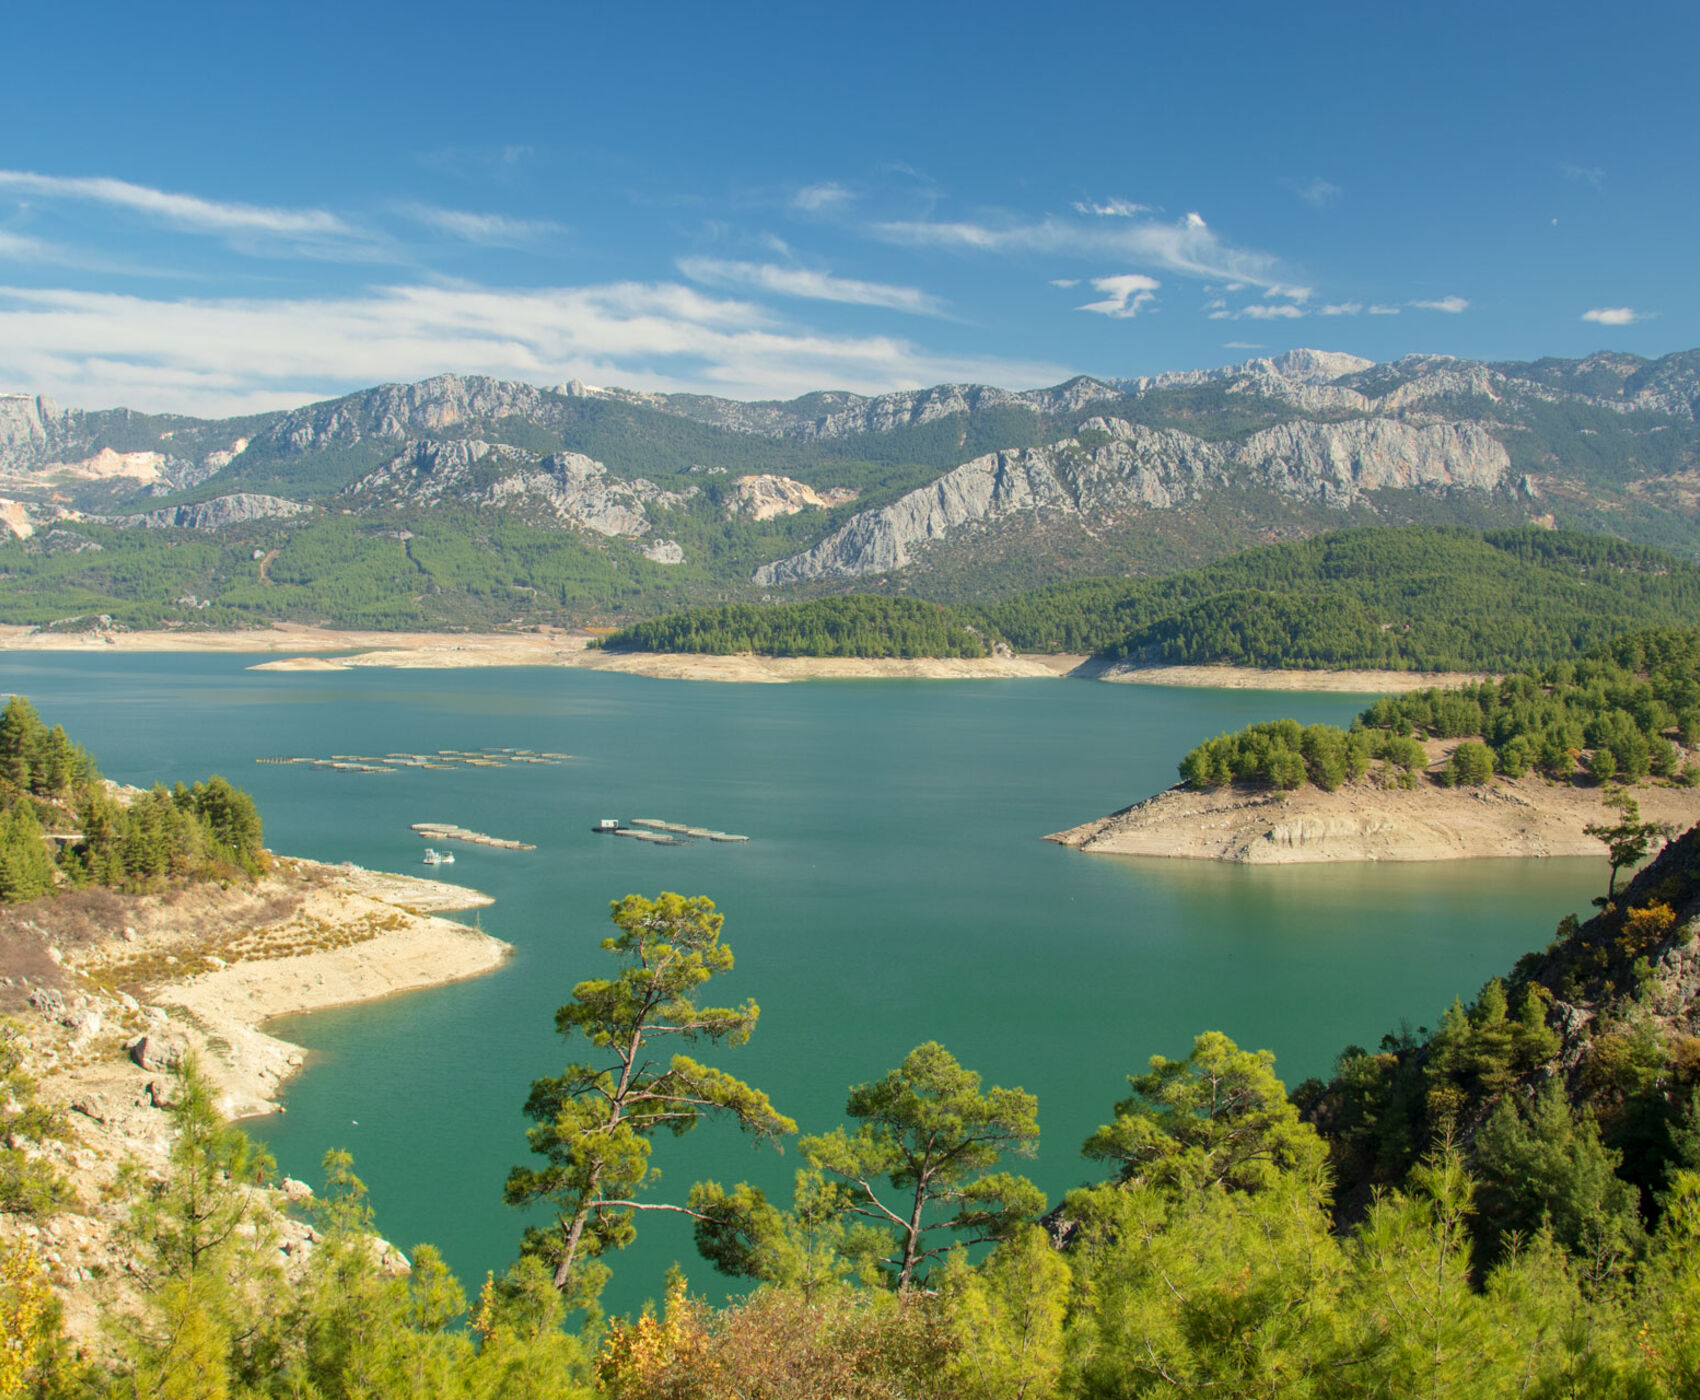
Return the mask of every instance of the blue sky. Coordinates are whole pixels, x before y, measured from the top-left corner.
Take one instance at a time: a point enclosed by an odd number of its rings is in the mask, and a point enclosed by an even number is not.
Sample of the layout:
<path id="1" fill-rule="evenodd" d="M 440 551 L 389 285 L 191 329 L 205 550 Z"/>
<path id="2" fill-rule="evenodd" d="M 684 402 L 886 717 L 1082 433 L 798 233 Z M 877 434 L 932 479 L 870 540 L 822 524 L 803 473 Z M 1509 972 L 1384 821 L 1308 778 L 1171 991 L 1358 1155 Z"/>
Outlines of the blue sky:
<path id="1" fill-rule="evenodd" d="M 0 390 L 44 392 L 67 404 L 224 414 L 298 403 L 367 384 L 458 371 L 767 398 L 834 386 L 865 392 L 965 379 L 1026 388 L 1083 373 L 1122 376 L 1213 365 L 1302 345 L 1386 359 L 1417 350 L 1499 360 L 1620 349 L 1651 356 L 1699 345 L 1700 7 L 1651 3 L 1612 16 L 1603 5 L 929 5 L 795 6 L 305 3 L 291 5 L 34 5 L 7 15 L 8 79 L 0 91 Z"/>

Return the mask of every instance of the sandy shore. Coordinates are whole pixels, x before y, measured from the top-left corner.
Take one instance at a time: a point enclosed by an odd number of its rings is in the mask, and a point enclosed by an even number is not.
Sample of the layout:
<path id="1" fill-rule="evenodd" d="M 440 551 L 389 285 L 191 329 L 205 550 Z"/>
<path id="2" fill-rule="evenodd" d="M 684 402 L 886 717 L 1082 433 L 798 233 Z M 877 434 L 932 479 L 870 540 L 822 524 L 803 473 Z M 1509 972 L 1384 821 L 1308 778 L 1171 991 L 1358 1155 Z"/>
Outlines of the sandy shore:
<path id="1" fill-rule="evenodd" d="M 1135 666 L 1103 663 L 1079 654 L 1027 654 L 980 659 L 812 658 L 604 652 L 592 646 L 593 635 L 583 630 L 547 628 L 515 633 L 407 633 L 344 631 L 294 624 L 277 624 L 269 628 L 237 632 L 144 631 L 65 634 L 14 626 L 0 626 L 0 651 L 107 652 L 187 652 L 272 655 L 249 669 L 318 672 L 357 668 L 442 669 L 500 666 L 555 666 L 620 672 L 666 679 L 750 683 L 781 683 L 822 679 L 990 679 L 1075 677 L 1147 685 L 1381 694 L 1480 680 L 1482 675 L 1422 672 L 1273 670 L 1224 666 Z"/>
<path id="2" fill-rule="evenodd" d="M 1484 673 L 1464 673 L 1376 670 L 1321 670 L 1263 669 L 1222 665 L 1182 666 L 1138 666 L 1116 663 L 1093 671 L 1094 678 L 1119 683 L 1199 688 L 1352 693 L 1380 695 L 1476 683 L 1497 677 Z"/>
<path id="3" fill-rule="evenodd" d="M 481 975 L 498 967 L 510 951 L 508 944 L 436 914 L 489 905 L 490 897 L 450 883 L 280 858 L 273 874 L 249 887 L 192 886 L 166 895 L 126 898 L 64 895 L 33 908 L 32 923 L 60 954 L 65 989 L 105 1000 L 127 996 L 141 1011 L 110 1011 L 102 1017 L 106 1033 L 148 1034 L 196 1053 L 218 1091 L 221 1108 L 233 1118 L 277 1111 L 277 1090 L 305 1062 L 302 1050 L 262 1029 L 273 1018 L 378 998 Z M 149 1075 L 122 1052 L 86 1065 L 75 1089 L 134 1096 L 131 1080 Z"/>
<path id="4" fill-rule="evenodd" d="M 1178 786 L 1103 818 L 1043 838 L 1092 853 L 1152 856 L 1258 864 L 1366 861 L 1427 861 L 1490 857 L 1604 857 L 1604 844 L 1584 832 L 1585 825 L 1614 818 L 1603 806 L 1598 787 L 1547 782 L 1533 775 L 1517 780 L 1498 778 L 1485 787 L 1448 789 L 1423 780 L 1415 789 L 1382 788 L 1365 780 L 1330 793 L 1308 786 L 1286 795 L 1226 788 L 1200 793 Z M 1666 822 L 1680 832 L 1700 821 L 1700 789 L 1648 786 L 1633 790 L 1644 820 Z"/>

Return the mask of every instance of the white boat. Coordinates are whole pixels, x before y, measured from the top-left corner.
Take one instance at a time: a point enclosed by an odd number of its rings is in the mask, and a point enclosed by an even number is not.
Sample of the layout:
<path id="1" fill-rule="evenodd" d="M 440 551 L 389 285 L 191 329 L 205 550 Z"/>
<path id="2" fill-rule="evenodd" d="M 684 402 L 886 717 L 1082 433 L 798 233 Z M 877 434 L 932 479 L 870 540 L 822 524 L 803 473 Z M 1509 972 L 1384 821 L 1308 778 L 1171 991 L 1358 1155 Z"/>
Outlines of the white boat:
<path id="1" fill-rule="evenodd" d="M 456 856 L 451 852 L 440 852 L 432 848 L 426 848 L 423 857 L 423 863 L 430 865 L 440 865 L 453 864 Z"/>

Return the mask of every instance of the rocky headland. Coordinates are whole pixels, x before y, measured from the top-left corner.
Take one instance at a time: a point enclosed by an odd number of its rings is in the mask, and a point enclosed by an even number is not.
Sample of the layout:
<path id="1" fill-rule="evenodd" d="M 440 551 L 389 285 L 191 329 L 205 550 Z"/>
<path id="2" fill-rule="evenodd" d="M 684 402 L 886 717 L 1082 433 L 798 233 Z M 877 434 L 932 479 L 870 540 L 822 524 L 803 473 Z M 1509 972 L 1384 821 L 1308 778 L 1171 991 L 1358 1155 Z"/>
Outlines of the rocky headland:
<path id="1" fill-rule="evenodd" d="M 509 945 L 437 914 L 492 902 L 476 891 L 432 881 L 283 858 L 267 877 L 251 885 L 188 885 L 159 895 L 125 896 L 97 888 L 0 908 L 0 1010 L 21 1027 L 26 1070 L 38 1080 L 37 1101 L 60 1112 L 65 1135 L 23 1145 L 70 1180 L 71 1200 L 45 1215 L 0 1215 L 0 1241 L 28 1240 L 45 1265 L 74 1339 L 98 1351 L 106 1345 L 99 1318 L 123 1307 L 133 1287 L 122 1229 L 130 1197 L 118 1184 L 126 1165 L 157 1181 L 167 1172 L 175 1129 L 167 1110 L 175 1091 L 174 1068 L 191 1055 L 213 1088 L 220 1111 L 231 1117 L 282 1111 L 278 1091 L 306 1062 L 305 1052 L 261 1028 L 273 1017 L 381 997 L 488 973 L 504 962 Z M 312 1225 L 287 1210 L 313 1193 L 304 1183 L 288 1181 L 254 1190 L 256 1208 L 272 1223 L 285 1270 L 302 1266 L 317 1237 Z M 404 1270 L 406 1259 L 380 1240 L 379 1255 Z"/>
<path id="2" fill-rule="evenodd" d="M 1513 780 L 1500 777 L 1481 787 L 1444 787 L 1424 778 L 1411 790 L 1360 779 L 1330 793 L 1309 785 L 1288 793 L 1228 786 L 1200 792 L 1179 785 L 1096 820 L 1043 838 L 1091 853 L 1211 860 L 1245 864 L 1281 864 L 1370 861 L 1422 861 L 1509 857 L 1604 857 L 1604 844 L 1584 831 L 1585 826 L 1617 819 L 1603 807 L 1598 786 L 1549 782 L 1532 774 Z M 1700 789 L 1655 784 L 1632 789 L 1644 819 L 1684 830 L 1700 821 Z"/>

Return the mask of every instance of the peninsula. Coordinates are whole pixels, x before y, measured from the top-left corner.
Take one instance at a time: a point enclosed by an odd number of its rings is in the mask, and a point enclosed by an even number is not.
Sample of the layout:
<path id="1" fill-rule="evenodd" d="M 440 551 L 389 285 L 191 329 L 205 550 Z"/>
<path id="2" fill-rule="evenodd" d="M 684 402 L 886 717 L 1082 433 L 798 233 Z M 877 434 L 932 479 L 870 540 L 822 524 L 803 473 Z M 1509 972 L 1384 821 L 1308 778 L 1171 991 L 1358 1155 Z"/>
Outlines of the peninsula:
<path id="1" fill-rule="evenodd" d="M 1607 818 L 1599 789 L 1527 775 L 1517 779 L 1499 778 L 1479 787 L 1444 787 L 1425 782 L 1409 789 L 1366 782 L 1349 783 L 1330 793 L 1310 785 L 1294 791 L 1246 791 L 1229 786 L 1202 792 L 1179 785 L 1104 817 L 1043 838 L 1094 854 L 1173 857 L 1250 864 L 1283 864 L 1366 861 L 1419 861 L 1511 857 L 1599 857 L 1605 848 L 1584 829 Z M 1644 818 L 1684 830 L 1700 821 L 1700 789 L 1653 785 L 1633 790 Z"/>
<path id="2" fill-rule="evenodd" d="M 1700 821 L 1700 630 L 1643 632 L 1539 672 L 1381 697 L 1347 729 L 1282 719 L 1206 740 L 1179 760 L 1180 785 L 1112 814 L 1044 838 L 1091 852 L 1272 863 L 1598 854 L 1603 799 L 1618 802 L 1613 780 L 1629 784 L 1645 821 L 1675 830 Z"/>

